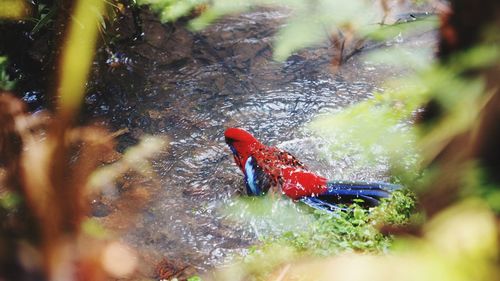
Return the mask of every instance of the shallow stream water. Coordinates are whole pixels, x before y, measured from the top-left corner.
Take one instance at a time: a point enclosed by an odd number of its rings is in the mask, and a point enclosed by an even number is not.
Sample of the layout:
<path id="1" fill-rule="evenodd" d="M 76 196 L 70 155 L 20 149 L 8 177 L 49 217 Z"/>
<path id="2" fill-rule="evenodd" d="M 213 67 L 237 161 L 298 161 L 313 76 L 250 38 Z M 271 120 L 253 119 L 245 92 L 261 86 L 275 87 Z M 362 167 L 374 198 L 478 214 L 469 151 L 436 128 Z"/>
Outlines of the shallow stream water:
<path id="1" fill-rule="evenodd" d="M 339 110 L 351 104 L 372 97 L 374 93 L 383 91 L 383 79 L 400 76 L 398 71 L 392 68 L 367 62 L 357 55 L 350 58 L 336 75 L 331 72 L 332 48 L 326 44 L 298 52 L 284 62 L 277 62 L 272 59 L 273 34 L 283 23 L 287 13 L 270 10 L 261 10 L 224 19 L 198 34 L 192 34 L 181 28 L 163 26 L 152 17 L 142 16 L 145 23 L 145 37 L 143 43 L 116 49 L 130 58 L 126 67 L 107 70 L 99 79 L 105 86 L 94 85 L 95 93 L 112 95 L 108 103 L 95 104 L 91 93 L 87 101 L 96 116 L 111 116 L 111 125 L 117 128 L 129 127 L 130 133 L 122 137 L 122 142 L 128 144 L 142 133 L 167 135 L 170 141 L 169 150 L 153 163 L 161 185 L 149 203 L 142 210 L 137 222 L 125 232 L 123 239 L 140 249 L 148 250 L 173 259 L 180 259 L 203 270 L 222 263 L 233 253 L 240 253 L 260 236 L 287 230 L 280 224 L 258 219 L 250 223 L 230 221 L 220 209 L 231 204 L 233 198 L 238 196 L 243 187 L 242 177 L 223 141 L 224 128 L 235 126 L 245 128 L 266 144 L 279 146 L 294 154 L 312 169 L 327 177 L 357 180 L 383 180 L 386 167 L 382 165 L 353 171 L 349 166 L 353 159 L 349 157 L 340 159 L 319 157 L 326 151 L 326 140 L 311 135 L 303 128 L 318 115 L 334 110 Z M 425 32 L 406 38 L 399 37 L 382 45 L 404 45 L 411 48 L 431 48 L 434 41 L 434 32 Z M 123 100 L 118 107 L 115 100 Z"/>

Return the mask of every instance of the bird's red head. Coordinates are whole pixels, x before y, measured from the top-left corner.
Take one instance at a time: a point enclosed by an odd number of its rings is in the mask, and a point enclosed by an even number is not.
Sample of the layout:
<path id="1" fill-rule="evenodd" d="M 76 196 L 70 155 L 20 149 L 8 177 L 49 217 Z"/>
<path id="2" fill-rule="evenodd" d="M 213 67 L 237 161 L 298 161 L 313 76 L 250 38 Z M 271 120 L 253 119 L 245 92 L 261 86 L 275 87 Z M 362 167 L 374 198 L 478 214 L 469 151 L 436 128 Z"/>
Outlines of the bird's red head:
<path id="1" fill-rule="evenodd" d="M 225 141 L 230 148 L 233 154 L 236 163 L 243 172 L 244 166 L 248 158 L 252 153 L 255 148 L 262 145 L 255 137 L 246 131 L 242 129 L 238 128 L 227 128 L 224 134 L 225 136 Z"/>
<path id="2" fill-rule="evenodd" d="M 242 129 L 238 128 L 227 128 L 224 134 L 226 139 L 226 143 L 229 140 L 234 142 L 249 143 L 247 144 L 258 142 L 258 140 L 252 135 L 246 131 Z"/>

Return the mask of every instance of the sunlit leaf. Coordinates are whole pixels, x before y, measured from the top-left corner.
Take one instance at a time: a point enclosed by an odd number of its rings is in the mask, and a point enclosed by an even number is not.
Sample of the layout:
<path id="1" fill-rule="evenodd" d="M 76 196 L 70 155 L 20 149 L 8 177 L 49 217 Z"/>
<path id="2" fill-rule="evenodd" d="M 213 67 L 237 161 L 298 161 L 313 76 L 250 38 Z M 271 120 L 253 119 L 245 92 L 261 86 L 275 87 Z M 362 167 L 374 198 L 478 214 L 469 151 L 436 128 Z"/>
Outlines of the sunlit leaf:
<path id="1" fill-rule="evenodd" d="M 84 232 L 85 233 L 96 238 L 100 238 L 101 239 L 110 237 L 109 236 L 109 234 L 103 226 L 98 222 L 94 219 L 89 218 L 89 219 L 84 220 L 82 223 L 82 228 Z"/>
<path id="2" fill-rule="evenodd" d="M 189 22 L 189 27 L 194 30 L 200 30 L 204 28 L 210 24 L 217 19 L 224 15 L 242 12 L 252 7 L 252 1 L 238 0 L 214 0 L 201 15 L 194 19 Z"/>
<path id="3" fill-rule="evenodd" d="M 27 1 L 21 0 L 3 0 L 1 1 L 0 2 L 0 19 L 9 19 L 13 20 L 16 19 L 20 19 L 27 16 L 29 12 L 29 7 L 26 2 Z"/>
<path id="4" fill-rule="evenodd" d="M 90 66 L 93 58 L 98 29 L 99 19 L 104 10 L 105 1 L 101 0 L 87 0 L 85 1 L 78 1 L 73 14 L 67 37 L 61 58 L 61 66 L 59 72 L 61 75 L 58 90 L 58 109 L 63 117 L 70 119 L 78 112 L 85 93 L 86 80 L 90 70 Z"/>
<path id="5" fill-rule="evenodd" d="M 108 187 L 114 184 L 115 180 L 124 174 L 128 171 L 132 170 L 146 176 L 151 176 L 152 170 L 150 166 L 150 159 L 154 157 L 156 154 L 161 152 L 167 145 L 167 141 L 165 138 L 149 136 L 144 136 L 139 143 L 135 146 L 128 148 L 123 155 L 122 159 L 111 164 L 102 167 L 94 172 L 90 177 L 89 188 L 91 190 Z"/>
<path id="6" fill-rule="evenodd" d="M 470 199 L 443 211 L 426 226 L 426 236 L 434 246 L 436 250 L 455 258 L 456 260 L 465 259 L 476 259 L 493 258 L 497 257 L 498 241 L 496 233 L 496 219 L 484 202 L 478 200 Z"/>
<path id="7" fill-rule="evenodd" d="M 285 60 L 292 52 L 320 42 L 328 36 L 328 31 L 323 28 L 325 28 L 321 22 L 314 20 L 314 18 L 304 17 L 306 18 L 295 20 L 279 31 L 277 41 L 274 52 L 274 57 L 278 60 Z"/>
<path id="8" fill-rule="evenodd" d="M 304 230 L 313 220 L 313 216 L 309 209 L 299 205 L 288 199 L 273 195 L 260 197 L 245 197 L 235 199 L 223 207 L 221 211 L 230 219 L 244 224 L 251 225 L 254 230 L 261 238 L 274 234 L 278 234 L 287 231 L 293 231 Z"/>

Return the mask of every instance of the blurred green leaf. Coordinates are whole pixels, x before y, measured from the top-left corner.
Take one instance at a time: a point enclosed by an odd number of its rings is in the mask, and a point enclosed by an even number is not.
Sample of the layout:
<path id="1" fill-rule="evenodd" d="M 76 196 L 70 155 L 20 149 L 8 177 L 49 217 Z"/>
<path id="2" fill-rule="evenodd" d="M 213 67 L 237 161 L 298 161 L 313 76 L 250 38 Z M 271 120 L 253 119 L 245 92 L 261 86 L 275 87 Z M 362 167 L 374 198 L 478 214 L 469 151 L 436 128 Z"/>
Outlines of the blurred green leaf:
<path id="1" fill-rule="evenodd" d="M 149 5 L 153 10 L 157 11 L 160 15 L 160 17 L 163 22 L 172 22 L 182 17 L 187 16 L 196 8 L 205 3 L 209 1 L 205 0 L 138 0 L 136 4 L 143 5 Z"/>
<path id="2" fill-rule="evenodd" d="M 236 198 L 222 208 L 222 212 L 228 219 L 251 226 L 257 234 L 261 238 L 278 234 L 288 231 L 298 231 L 303 230 L 314 221 L 314 217 L 310 211 L 309 207 L 303 206 L 295 203 L 287 198 L 281 198 L 281 196 L 264 196 L 260 197 L 246 197 Z"/>
<path id="3" fill-rule="evenodd" d="M 437 29 L 439 24 L 439 19 L 435 16 L 430 16 L 418 20 L 401 23 L 397 23 L 389 25 L 383 25 L 376 28 L 369 28 L 361 30 L 361 35 L 365 36 L 371 39 L 380 41 L 387 40 L 394 38 L 401 35 L 408 36 L 414 34 L 426 32 L 432 30 Z"/>
<path id="4" fill-rule="evenodd" d="M 99 222 L 94 219 L 90 218 L 86 219 L 82 222 L 82 228 L 84 232 L 85 233 L 93 237 L 98 238 L 108 238 L 109 234 L 106 230 Z"/>
<path id="5" fill-rule="evenodd" d="M 3 0 L 1 1 L 0 2 L 0 19 L 9 19 L 11 20 L 20 19 L 24 17 L 28 14 L 29 8 L 27 2 L 23 0 Z"/>
<path id="6" fill-rule="evenodd" d="M 88 188 L 91 190 L 98 190 L 106 187 L 107 186 L 112 186 L 115 180 L 120 177 L 128 171 L 133 170 L 145 176 L 151 176 L 152 171 L 153 171 L 150 165 L 150 159 L 154 157 L 158 153 L 159 153 L 166 147 L 168 142 L 166 138 L 151 136 L 143 136 L 138 144 L 132 147 L 129 147 L 124 153 L 121 159 L 111 164 L 102 167 L 93 172 L 89 180 L 89 184 Z"/>
<path id="7" fill-rule="evenodd" d="M 2 56 L 0 56 L 0 90 L 6 91 L 10 91 L 14 89 L 16 82 L 16 81 L 11 79 L 7 73 L 7 66 L 8 62 L 6 57 Z"/>
<path id="8" fill-rule="evenodd" d="M 372 51 L 362 55 L 364 60 L 376 64 L 380 64 L 397 67 L 403 71 L 407 71 L 409 69 L 416 71 L 428 69 L 429 65 L 431 65 L 433 61 L 433 55 L 431 50 L 423 48 L 421 49 L 398 47 L 391 47 L 389 48 L 383 48 Z"/>
<path id="9" fill-rule="evenodd" d="M 11 210 L 17 207 L 21 201 L 23 199 L 17 194 L 9 191 L 5 191 L 0 194 L 0 206 L 5 209 L 7 210 Z"/>
<path id="10" fill-rule="evenodd" d="M 57 90 L 57 108 L 62 119 L 71 120 L 79 111 L 80 106 L 85 94 L 87 77 L 89 73 L 95 50 L 95 44 L 97 40 L 98 26 L 100 17 L 104 11 L 105 5 L 105 1 L 101 0 L 87 0 L 76 2 L 66 36 L 65 47 L 62 52 L 60 58 L 61 59 L 59 71 L 60 75 L 60 81 Z"/>
<path id="11" fill-rule="evenodd" d="M 309 129 L 326 140 L 331 152 L 327 157 L 334 157 L 338 159 L 355 156 L 355 161 L 350 168 L 354 170 L 379 164 L 384 163 L 394 169 L 398 169 L 405 172 L 403 176 L 411 182 L 418 176 L 419 153 L 416 149 L 417 131 L 407 124 L 415 111 L 424 99 L 424 94 L 407 96 L 395 92 L 393 93 L 377 94 L 374 98 L 354 105 L 340 112 L 329 114 L 319 117 L 309 125 Z"/>
<path id="12" fill-rule="evenodd" d="M 210 2 L 205 11 L 203 11 L 201 15 L 194 19 L 189 22 L 189 27 L 194 30 L 200 30 L 206 27 L 214 21 L 219 18 L 225 15 L 230 14 L 236 13 L 243 12 L 251 8 L 253 1 L 237 0 L 217 0 Z"/>
<path id="13" fill-rule="evenodd" d="M 174 21 L 183 16 L 188 15 L 191 10 L 204 1 L 199 1 L 193 0 L 195 1 L 176 1 L 166 8 L 165 8 L 161 14 L 162 19 L 166 21 Z"/>
<path id="14" fill-rule="evenodd" d="M 322 23 L 311 17 L 306 17 L 292 21 L 278 32 L 278 37 L 274 52 L 275 59 L 282 61 L 284 60 L 293 52 L 320 42 L 325 39 L 328 35 Z"/>

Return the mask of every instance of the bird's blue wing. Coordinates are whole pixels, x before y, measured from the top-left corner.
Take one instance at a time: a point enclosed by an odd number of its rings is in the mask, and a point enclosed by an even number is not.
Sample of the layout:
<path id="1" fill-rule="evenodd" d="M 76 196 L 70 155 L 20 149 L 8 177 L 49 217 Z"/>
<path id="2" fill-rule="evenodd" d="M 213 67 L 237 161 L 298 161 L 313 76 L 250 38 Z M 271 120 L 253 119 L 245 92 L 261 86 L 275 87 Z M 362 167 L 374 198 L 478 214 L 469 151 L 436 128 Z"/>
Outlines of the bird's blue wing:
<path id="1" fill-rule="evenodd" d="M 246 186 L 247 194 L 251 196 L 256 196 L 265 194 L 269 189 L 271 187 L 272 183 L 270 176 L 266 174 L 262 168 L 258 164 L 254 157 L 250 156 L 247 160 L 244 167 L 245 171 L 245 182 Z"/>

